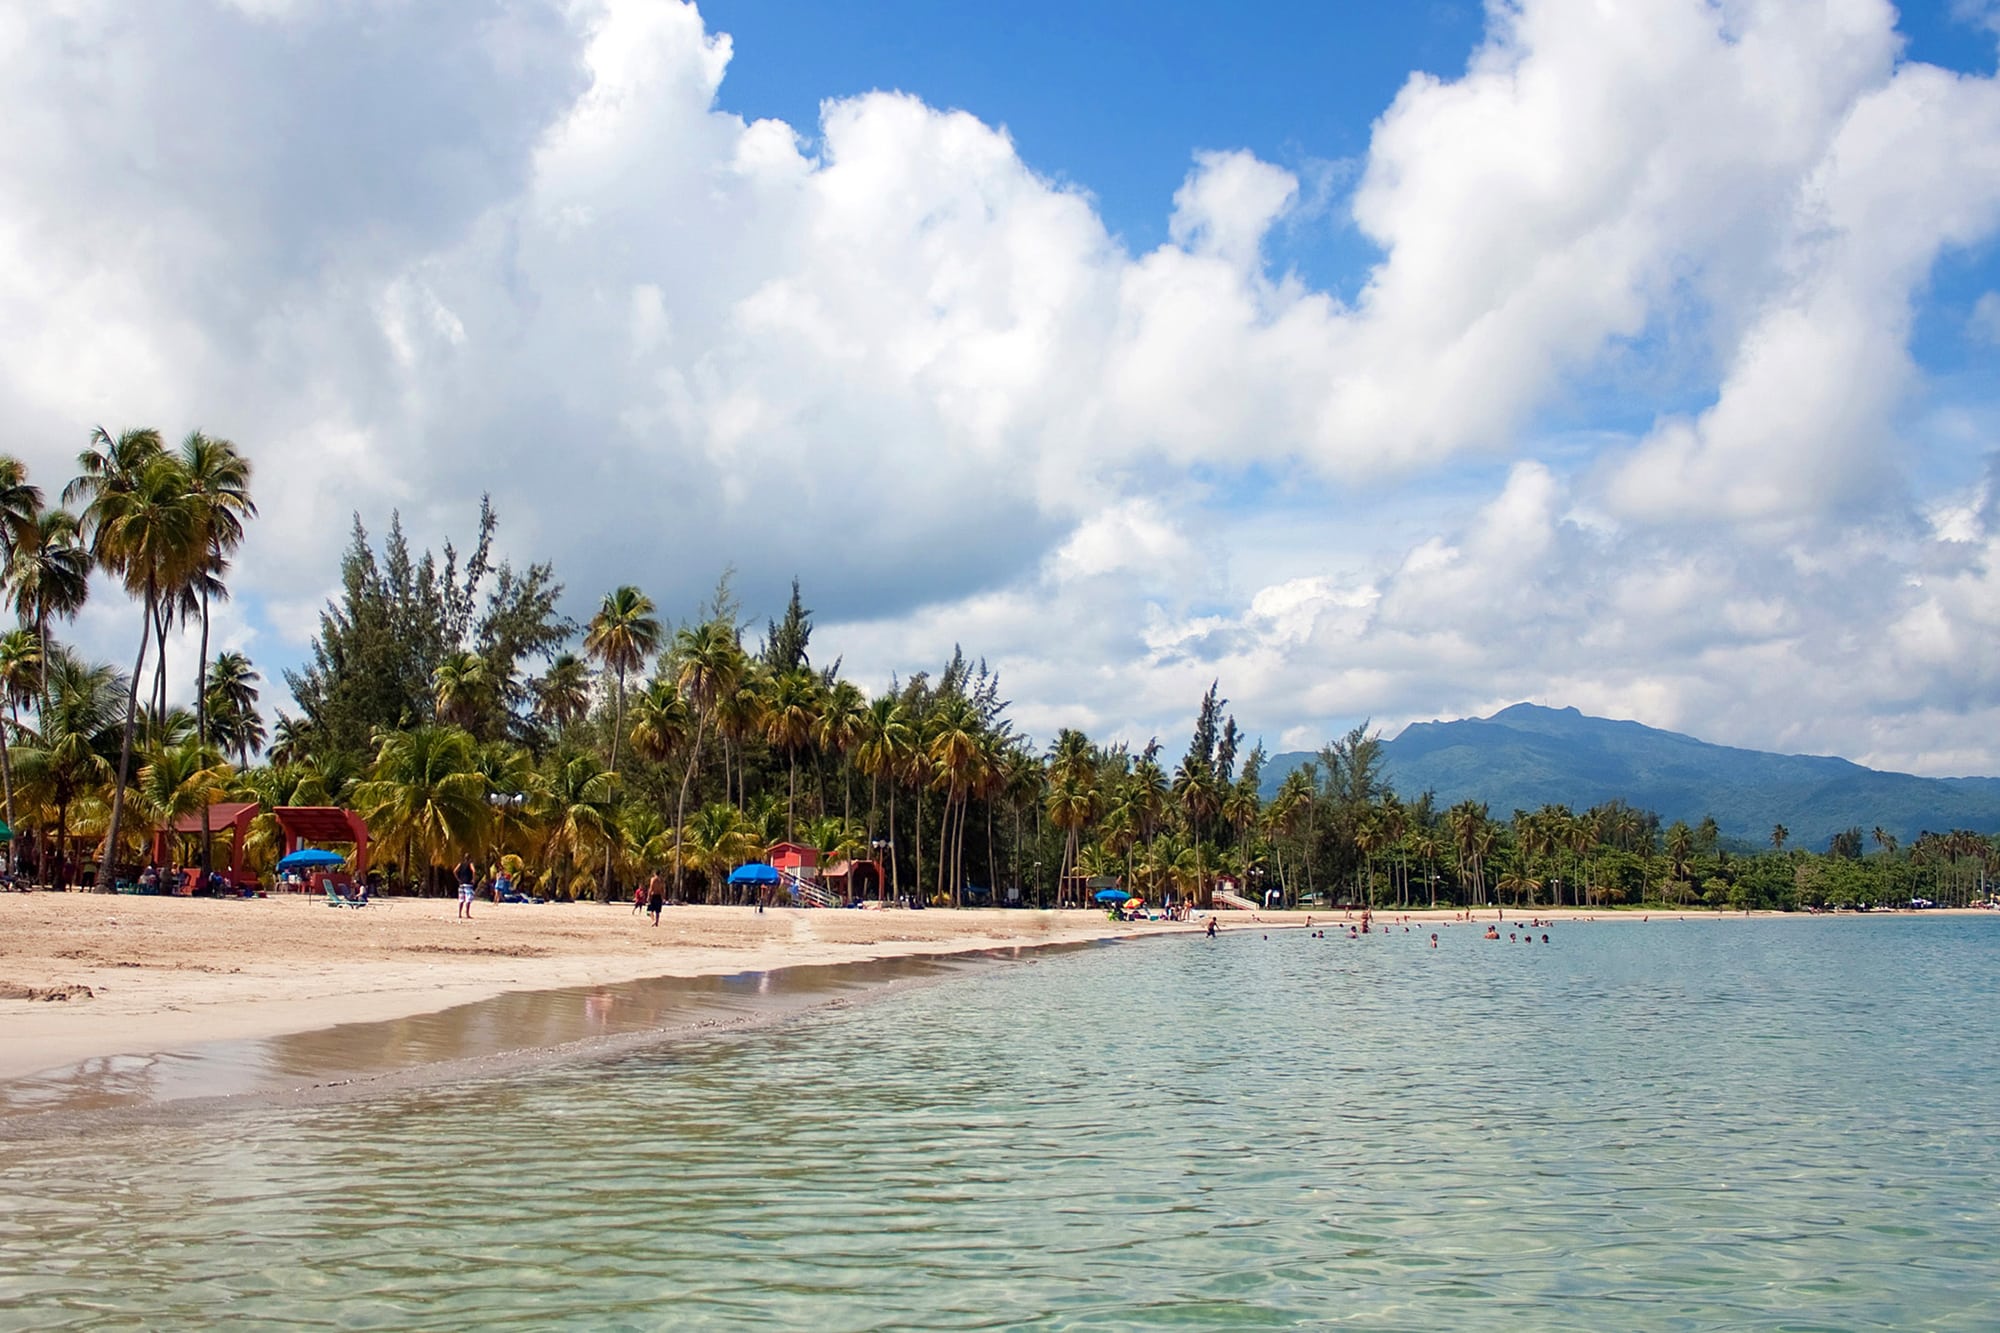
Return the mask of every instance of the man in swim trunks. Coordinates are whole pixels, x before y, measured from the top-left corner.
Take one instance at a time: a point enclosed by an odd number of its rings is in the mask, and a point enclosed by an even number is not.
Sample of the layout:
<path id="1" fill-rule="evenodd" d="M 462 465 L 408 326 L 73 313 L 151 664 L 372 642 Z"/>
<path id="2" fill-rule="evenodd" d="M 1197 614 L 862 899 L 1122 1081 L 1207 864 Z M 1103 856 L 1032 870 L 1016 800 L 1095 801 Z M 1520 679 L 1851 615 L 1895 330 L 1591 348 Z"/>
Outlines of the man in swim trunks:
<path id="1" fill-rule="evenodd" d="M 472 919 L 472 905 L 475 888 L 475 873 L 469 854 L 462 858 L 455 872 L 458 891 L 458 918 Z"/>

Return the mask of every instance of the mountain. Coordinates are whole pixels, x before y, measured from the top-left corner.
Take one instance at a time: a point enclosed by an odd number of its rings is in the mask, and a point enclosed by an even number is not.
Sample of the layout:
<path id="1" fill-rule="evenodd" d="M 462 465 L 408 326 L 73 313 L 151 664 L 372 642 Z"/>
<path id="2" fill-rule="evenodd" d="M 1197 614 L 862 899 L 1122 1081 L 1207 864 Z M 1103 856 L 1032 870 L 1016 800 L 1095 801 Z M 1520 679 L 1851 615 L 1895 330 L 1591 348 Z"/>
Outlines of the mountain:
<path id="1" fill-rule="evenodd" d="M 1822 851 L 1835 832 L 1857 825 L 1869 834 L 1878 825 L 1906 844 L 1921 832 L 1968 828 L 1988 833 L 2000 830 L 2000 778 L 1930 778 L 1873 770 L 1836 757 L 1784 755 L 1717 745 L 1632 722 L 1589 717 L 1572 708 L 1553 709 L 1522 703 L 1485 718 L 1411 724 L 1385 746 L 1385 774 L 1406 800 L 1429 788 L 1443 807 L 1467 798 L 1488 803 L 1495 818 L 1552 803 L 1580 810 L 1616 798 L 1659 814 L 1664 824 L 1681 818 L 1693 825 L 1712 813 L 1724 836 L 1763 847 L 1776 823 L 1788 826 L 1794 844 Z M 1287 773 L 1315 755 L 1299 752 L 1277 755 L 1264 770 L 1267 797 Z"/>

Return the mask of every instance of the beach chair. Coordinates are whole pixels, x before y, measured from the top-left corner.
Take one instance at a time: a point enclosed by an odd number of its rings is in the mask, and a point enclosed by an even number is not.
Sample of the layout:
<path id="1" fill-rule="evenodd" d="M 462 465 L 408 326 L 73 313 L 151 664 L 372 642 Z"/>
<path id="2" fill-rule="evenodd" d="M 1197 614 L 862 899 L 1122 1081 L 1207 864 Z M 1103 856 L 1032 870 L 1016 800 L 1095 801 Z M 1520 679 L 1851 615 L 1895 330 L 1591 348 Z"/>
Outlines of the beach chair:
<path id="1" fill-rule="evenodd" d="M 367 901 L 347 898 L 341 895 L 332 883 L 328 882 L 325 886 L 325 893 L 327 904 L 333 907 L 364 907 L 368 905 Z"/>

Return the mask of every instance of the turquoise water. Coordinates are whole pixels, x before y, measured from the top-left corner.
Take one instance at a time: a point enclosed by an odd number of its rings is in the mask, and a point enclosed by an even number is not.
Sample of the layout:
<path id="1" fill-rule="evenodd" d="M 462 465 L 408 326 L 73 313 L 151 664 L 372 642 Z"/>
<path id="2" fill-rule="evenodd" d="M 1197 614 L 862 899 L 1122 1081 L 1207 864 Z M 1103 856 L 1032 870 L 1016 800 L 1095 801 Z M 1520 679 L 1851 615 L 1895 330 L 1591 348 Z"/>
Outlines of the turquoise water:
<path id="1" fill-rule="evenodd" d="M 1991 1010 L 2000 921 L 1963 918 L 1565 925 L 1546 947 L 1481 942 L 1465 927 L 1355 942 L 1290 933 L 1110 946 L 975 969 L 879 1002 L 814 1013 L 756 1033 L 695 1039 L 594 1064 L 309 1108 L 248 1110 L 37 1143 L 0 1141 L 0 1324 L 8 1327 L 695 1328 L 1243 1327 L 1693 1329 L 1994 1328 L 2000 1324 L 2000 1024 Z"/>

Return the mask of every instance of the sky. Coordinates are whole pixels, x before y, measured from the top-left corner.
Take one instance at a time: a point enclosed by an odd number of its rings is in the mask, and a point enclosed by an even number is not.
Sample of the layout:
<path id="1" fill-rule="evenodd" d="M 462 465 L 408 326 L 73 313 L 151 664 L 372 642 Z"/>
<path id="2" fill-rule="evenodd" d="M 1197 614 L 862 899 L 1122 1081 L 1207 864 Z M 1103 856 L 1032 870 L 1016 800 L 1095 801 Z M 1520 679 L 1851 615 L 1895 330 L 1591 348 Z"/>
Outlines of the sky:
<path id="1" fill-rule="evenodd" d="M 873 687 L 944 662 L 956 643 L 998 668 L 1017 726 L 1180 747 L 1211 679 L 1270 750 L 1312 748 L 1364 718 L 1383 730 L 1535 700 L 1747 745 L 1929 774 L 2000 774 L 2000 5 L 1979 0 L 1524 0 L 1198 5 L 1177 0 L 836 6 L 773 0 L 56 0 L 0 12 L 0 443 L 57 490 L 94 425 L 226 434 L 255 460 L 260 508 L 217 639 L 253 657 L 277 706 L 336 581 L 353 514 L 379 534 L 396 511 L 417 543 L 467 538 L 490 491 L 508 556 L 552 560 L 578 618 L 616 584 L 637 583 L 671 620 L 694 614 L 724 568 L 759 625 L 798 577 L 816 617 L 813 654 Z M 129 658 L 137 611 L 104 585 L 72 632 L 95 655 Z"/>

